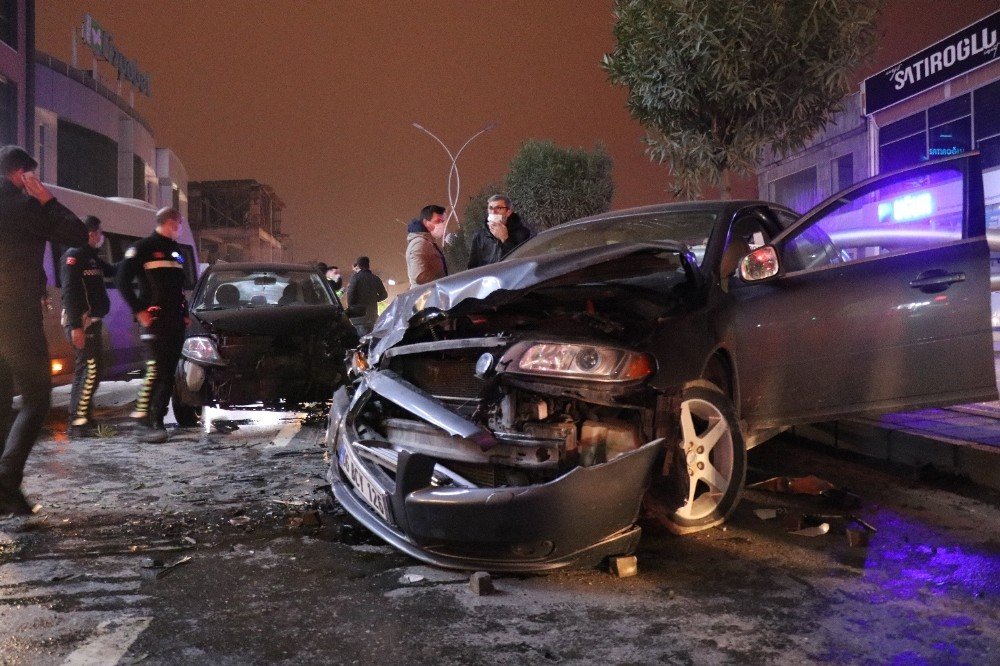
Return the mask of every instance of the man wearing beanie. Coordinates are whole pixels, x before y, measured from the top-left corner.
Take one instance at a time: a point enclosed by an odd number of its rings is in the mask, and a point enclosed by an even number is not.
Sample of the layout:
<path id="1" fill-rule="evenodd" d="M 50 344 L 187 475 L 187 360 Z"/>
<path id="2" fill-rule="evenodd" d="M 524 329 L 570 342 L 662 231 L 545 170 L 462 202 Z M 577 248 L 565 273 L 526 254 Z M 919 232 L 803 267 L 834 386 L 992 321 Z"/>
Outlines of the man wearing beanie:
<path id="1" fill-rule="evenodd" d="M 4 443 L 0 461 L 0 514 L 30 515 L 34 509 L 21 490 L 25 464 L 49 411 L 51 396 L 51 382 L 48 347 L 44 334 L 39 286 L 46 283 L 42 264 L 46 241 L 74 247 L 84 245 L 88 240 L 87 228 L 74 214 L 58 202 L 34 173 L 37 163 L 22 147 L 10 145 L 0 148 L 0 253 L 0 329 L 0 339 L 0 442 Z M 14 382 L 21 390 L 22 406 L 15 420 L 13 416 Z"/>
<path id="2" fill-rule="evenodd" d="M 408 227 L 406 258 L 407 272 L 411 288 L 434 280 L 447 275 L 447 268 L 444 255 L 440 248 L 444 235 L 446 224 L 443 215 L 446 209 L 437 205 L 428 205 L 422 209 L 418 218 L 411 221 Z"/>
<path id="3" fill-rule="evenodd" d="M 71 393 L 69 425 L 67 431 L 70 437 L 96 437 L 97 429 L 92 417 L 92 399 L 100 385 L 101 367 L 103 353 L 102 344 L 103 318 L 109 313 L 110 303 L 105 285 L 105 277 L 115 277 L 115 268 L 100 257 L 98 251 L 104 241 L 100 219 L 89 215 L 84 221 L 88 234 L 88 244 L 81 247 L 68 249 L 60 259 L 63 311 L 63 323 L 67 337 L 75 351 L 74 376 Z"/>
<path id="4" fill-rule="evenodd" d="M 377 306 L 378 302 L 387 298 L 388 294 L 380 278 L 370 271 L 370 259 L 366 256 L 360 256 L 353 266 L 354 274 L 347 288 L 346 294 L 348 307 L 359 305 L 364 306 L 365 314 L 351 319 L 359 335 L 364 336 L 371 332 L 378 315 Z"/>

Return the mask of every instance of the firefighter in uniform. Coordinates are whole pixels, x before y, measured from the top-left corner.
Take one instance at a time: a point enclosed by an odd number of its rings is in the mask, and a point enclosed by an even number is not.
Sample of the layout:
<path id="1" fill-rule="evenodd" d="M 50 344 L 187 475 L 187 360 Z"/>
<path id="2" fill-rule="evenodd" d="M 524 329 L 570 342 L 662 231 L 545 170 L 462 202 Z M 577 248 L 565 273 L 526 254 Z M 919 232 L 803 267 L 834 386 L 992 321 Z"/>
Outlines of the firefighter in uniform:
<path id="1" fill-rule="evenodd" d="M 97 435 L 97 428 L 92 418 L 93 397 L 99 387 L 103 354 L 102 343 L 103 319 L 109 312 L 110 304 L 105 285 L 105 277 L 113 277 L 116 269 L 100 257 L 98 251 L 104 241 L 100 218 L 89 216 L 83 221 L 88 231 L 88 244 L 80 248 L 71 248 L 64 253 L 60 261 L 63 310 L 63 323 L 67 338 L 75 349 L 74 379 L 71 392 L 70 421 L 67 432 L 70 437 L 92 437 Z"/>
<path id="2" fill-rule="evenodd" d="M 147 356 L 145 377 L 137 398 L 136 411 L 132 414 L 138 420 L 140 441 L 154 443 L 166 442 L 168 438 L 164 425 L 164 419 L 172 393 L 175 369 L 179 360 L 188 318 L 187 303 L 183 291 L 185 282 L 184 257 L 176 240 L 182 223 L 182 216 L 176 209 L 164 208 L 157 213 L 157 226 L 152 234 L 138 242 L 127 251 L 116 276 L 116 284 L 143 329 L 142 338 L 146 344 Z"/>
<path id="3" fill-rule="evenodd" d="M 87 240 L 86 228 L 74 214 L 53 198 L 34 172 L 38 164 L 24 149 L 17 146 L 0 147 L 0 294 L 0 443 L 4 444 L 0 458 L 0 516 L 11 513 L 25 516 L 33 512 L 21 489 L 25 464 L 49 411 L 51 395 L 50 360 L 43 327 L 42 302 L 39 286 L 46 284 L 42 262 L 47 241 L 72 246 L 84 245 Z M 15 380 L 22 397 L 22 406 L 14 419 L 13 402 Z"/>

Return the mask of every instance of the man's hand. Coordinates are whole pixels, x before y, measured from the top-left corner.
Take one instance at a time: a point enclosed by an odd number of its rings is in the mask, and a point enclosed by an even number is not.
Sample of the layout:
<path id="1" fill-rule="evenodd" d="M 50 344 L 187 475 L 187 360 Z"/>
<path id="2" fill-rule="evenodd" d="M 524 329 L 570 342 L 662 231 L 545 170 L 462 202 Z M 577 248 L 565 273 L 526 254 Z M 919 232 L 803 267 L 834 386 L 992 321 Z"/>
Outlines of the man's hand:
<path id="1" fill-rule="evenodd" d="M 136 313 L 136 318 L 140 324 L 144 328 L 149 328 L 151 325 L 154 319 L 153 315 L 147 310 L 143 310 Z"/>
<path id="2" fill-rule="evenodd" d="M 507 241 L 509 234 L 506 224 L 501 222 L 502 223 L 488 223 L 488 227 L 491 234 L 495 237 L 502 243 Z"/>
<path id="3" fill-rule="evenodd" d="M 41 204 L 45 204 L 54 198 L 53 196 L 42 183 L 35 172 L 31 171 L 24 172 L 23 180 L 26 192 L 31 196 L 37 199 Z"/>
<path id="4" fill-rule="evenodd" d="M 85 330 L 82 328 L 75 328 L 71 330 L 71 337 L 72 345 L 77 349 L 83 350 L 85 343 Z"/>

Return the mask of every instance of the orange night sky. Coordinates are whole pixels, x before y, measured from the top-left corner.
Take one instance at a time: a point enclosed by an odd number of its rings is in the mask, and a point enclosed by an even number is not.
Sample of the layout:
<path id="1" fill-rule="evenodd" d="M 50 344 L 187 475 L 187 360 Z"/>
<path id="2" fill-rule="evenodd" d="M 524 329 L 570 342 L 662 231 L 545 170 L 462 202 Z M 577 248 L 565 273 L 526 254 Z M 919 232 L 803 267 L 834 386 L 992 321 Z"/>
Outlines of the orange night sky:
<path id="1" fill-rule="evenodd" d="M 642 128 L 627 115 L 624 91 L 611 87 L 598 62 L 612 47 L 613 3 L 608 0 L 430 0 L 359 2 L 344 0 L 192 0 L 125 2 L 118 0 L 36 0 L 36 48 L 69 62 L 72 30 L 88 11 L 112 34 L 118 48 L 151 75 L 153 99 L 136 95 L 139 112 L 152 124 L 158 143 L 178 153 L 192 180 L 252 178 L 272 185 L 287 205 L 282 221 L 296 261 L 323 260 L 348 268 L 358 254 L 370 254 L 376 272 L 405 282 L 405 225 L 426 203 L 446 204 L 448 157 L 439 145 L 411 125 L 419 121 L 454 150 L 489 120 L 499 125 L 469 146 L 459 161 L 462 189 L 461 205 L 486 182 L 499 181 L 520 145 L 528 139 L 550 139 L 560 145 L 589 148 L 601 141 L 615 161 L 616 208 L 665 200 L 669 177 L 664 168 L 650 163 L 641 150 Z M 997 9 L 997 0 L 889 0 L 877 60 L 861 75 L 879 70 Z M 80 66 L 89 67 L 90 53 L 80 44 Z M 753 185 L 736 194 L 757 196 Z"/>

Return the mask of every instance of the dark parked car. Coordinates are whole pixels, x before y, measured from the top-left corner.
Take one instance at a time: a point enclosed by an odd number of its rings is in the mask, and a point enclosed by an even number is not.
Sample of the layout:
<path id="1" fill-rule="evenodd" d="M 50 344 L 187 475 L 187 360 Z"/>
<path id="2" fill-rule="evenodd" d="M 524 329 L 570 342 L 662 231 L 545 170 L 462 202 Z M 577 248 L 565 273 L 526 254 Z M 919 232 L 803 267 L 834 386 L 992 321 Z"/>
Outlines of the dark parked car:
<path id="1" fill-rule="evenodd" d="M 178 402 L 195 408 L 207 405 L 224 407 L 257 405 L 269 409 L 296 409 L 307 403 L 328 401 L 332 390 L 345 381 L 345 352 L 357 345 L 358 337 L 343 308 L 324 276 L 315 267 L 293 264 L 257 263 L 218 263 L 204 271 L 192 296 L 191 318 L 175 382 L 175 411 Z"/>
<path id="2" fill-rule="evenodd" d="M 538 571 L 634 552 L 641 508 L 680 534 L 720 524 L 737 504 L 744 484 L 747 450 L 790 425 L 852 414 L 996 398 L 989 302 L 989 266 L 979 157 L 974 154 L 932 163 L 856 185 L 801 217 L 770 203 L 755 201 L 678 203 L 603 214 L 540 233 L 498 264 L 446 277 L 398 297 L 352 362 L 357 379 L 334 394 L 329 434 L 337 453 L 330 475 L 333 491 L 346 510 L 389 544 L 427 563 L 458 569 Z"/>

